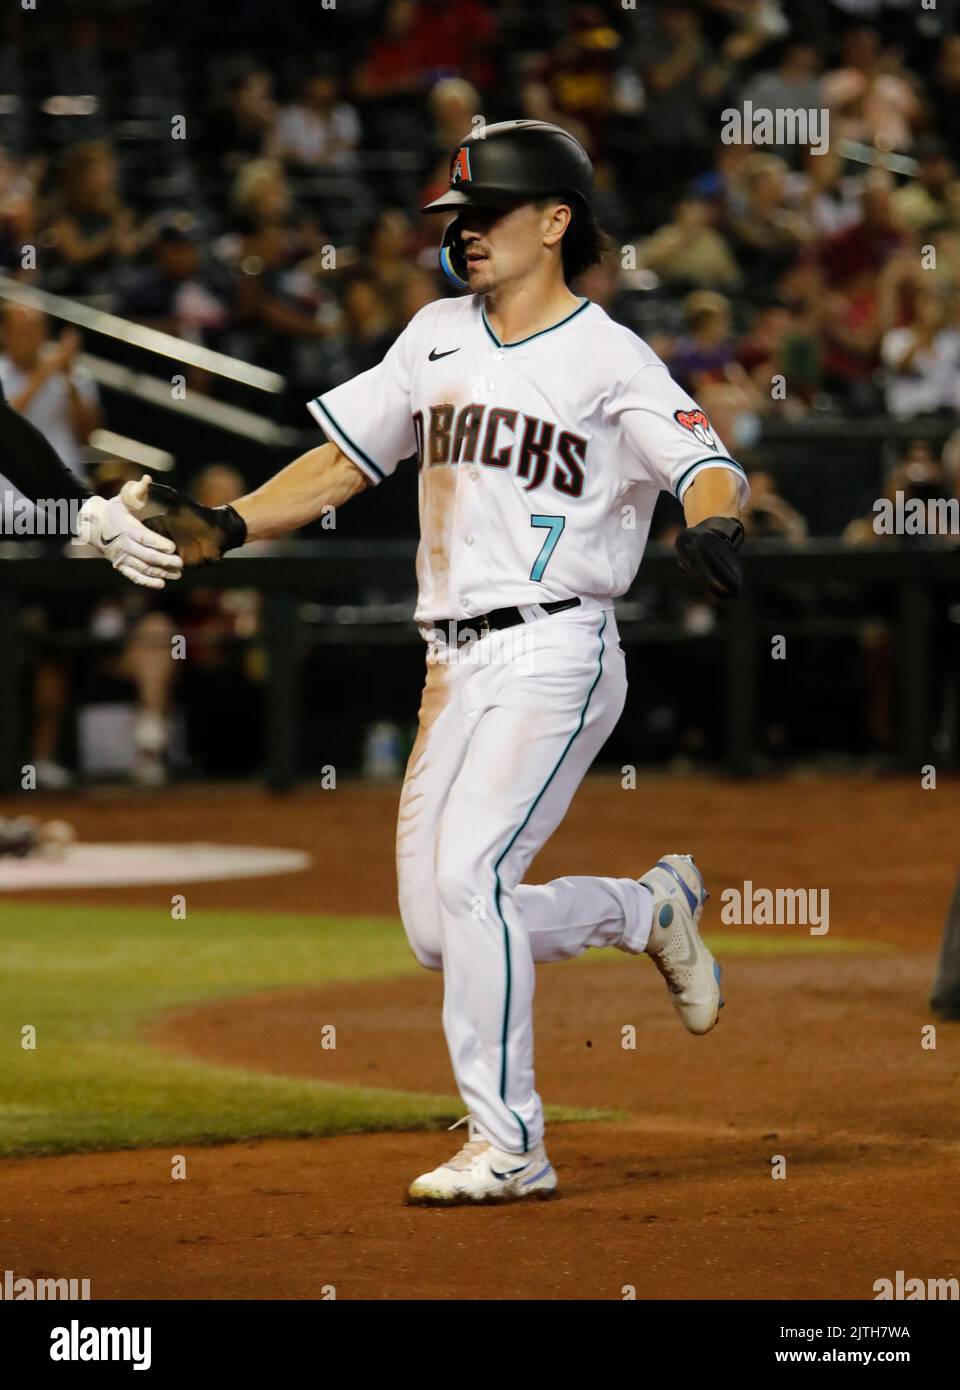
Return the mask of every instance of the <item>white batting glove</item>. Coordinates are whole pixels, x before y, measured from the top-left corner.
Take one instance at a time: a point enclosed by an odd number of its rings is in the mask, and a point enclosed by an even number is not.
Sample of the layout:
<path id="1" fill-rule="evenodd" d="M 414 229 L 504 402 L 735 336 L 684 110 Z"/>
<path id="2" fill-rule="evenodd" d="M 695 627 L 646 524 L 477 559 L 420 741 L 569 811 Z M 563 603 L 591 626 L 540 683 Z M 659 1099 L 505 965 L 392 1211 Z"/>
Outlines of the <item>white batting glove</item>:
<path id="1" fill-rule="evenodd" d="M 138 483 L 127 482 L 123 487 L 119 496 L 108 500 L 96 496 L 87 500 L 79 510 L 77 535 L 73 543 L 89 545 L 110 561 L 114 568 L 135 584 L 155 589 L 163 589 L 167 581 L 179 579 L 184 563 L 177 553 L 173 542 L 142 525 L 136 517 L 147 508 L 147 490 L 152 478 L 145 474 Z"/>

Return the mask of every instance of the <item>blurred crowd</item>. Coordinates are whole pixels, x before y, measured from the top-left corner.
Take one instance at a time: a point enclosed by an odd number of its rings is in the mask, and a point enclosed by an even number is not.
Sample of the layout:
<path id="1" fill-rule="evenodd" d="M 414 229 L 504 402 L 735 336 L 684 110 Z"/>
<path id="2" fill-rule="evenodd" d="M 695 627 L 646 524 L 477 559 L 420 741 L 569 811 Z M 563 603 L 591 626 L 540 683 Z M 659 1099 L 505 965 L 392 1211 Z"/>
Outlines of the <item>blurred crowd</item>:
<path id="1" fill-rule="evenodd" d="M 232 11 L 236 49 L 217 27 L 219 3 L 180 23 L 174 7 L 120 1 L 56 19 L 9 18 L 0 72 L 0 192 L 0 270 L 284 373 L 293 411 L 310 395 L 375 363 L 416 309 L 445 290 L 436 273 L 437 224 L 418 209 L 446 183 L 449 151 L 476 122 L 520 115 L 558 122 L 583 140 L 596 163 L 598 214 L 611 235 L 611 256 L 578 287 L 648 337 L 694 394 L 710 389 L 730 418 L 731 449 L 749 442 L 759 415 L 798 417 L 816 409 L 910 418 L 955 409 L 960 401 L 960 36 L 951 22 L 952 0 L 930 9 L 872 0 L 702 0 L 698 3 L 526 3 L 522 0 L 354 0 L 299 20 L 307 47 L 242 48 L 244 25 L 268 24 L 269 10 L 255 0 Z M 826 147 L 723 142 L 724 112 L 755 109 L 827 110 L 831 119 Z M 280 4 L 271 33 L 282 39 L 290 10 Z M 41 28 L 40 69 L 30 62 Z"/>
<path id="2" fill-rule="evenodd" d="M 596 166 L 596 214 L 609 235 L 609 255 L 574 286 L 650 341 L 753 475 L 748 534 L 801 544 L 810 522 L 780 494 L 776 452 L 758 444 L 770 423 L 891 418 L 918 432 L 889 462 L 886 494 L 960 496 L 960 444 L 943 445 L 960 398 L 960 2 L 925 6 L 890 0 L 585 0 L 340 0 L 331 7 L 282 1 L 88 0 L 49 11 L 8 10 L 0 24 L 0 273 L 276 371 L 286 378 L 285 421 L 305 426 L 304 400 L 376 363 L 419 307 L 449 290 L 437 271 L 438 224 L 418 210 L 447 185 L 449 152 L 475 124 L 522 116 L 560 123 L 584 142 Z M 78 473 L 102 411 L 96 388 L 77 363 L 81 340 L 32 309 L 7 305 L 0 320 L 0 376 L 13 403 L 34 418 Z M 728 112 L 787 109 L 829 113 L 829 140 L 779 144 L 725 139 Z M 842 535 L 848 545 L 876 539 L 867 498 Z M 115 668 L 141 671 L 136 624 Z M 222 491 L 223 476 L 204 474 L 194 486 Z M 215 381 L 194 374 L 191 389 L 217 392 Z M 667 512 L 657 522 L 665 538 L 677 520 Z M 170 698 L 147 693 L 144 710 Z"/>

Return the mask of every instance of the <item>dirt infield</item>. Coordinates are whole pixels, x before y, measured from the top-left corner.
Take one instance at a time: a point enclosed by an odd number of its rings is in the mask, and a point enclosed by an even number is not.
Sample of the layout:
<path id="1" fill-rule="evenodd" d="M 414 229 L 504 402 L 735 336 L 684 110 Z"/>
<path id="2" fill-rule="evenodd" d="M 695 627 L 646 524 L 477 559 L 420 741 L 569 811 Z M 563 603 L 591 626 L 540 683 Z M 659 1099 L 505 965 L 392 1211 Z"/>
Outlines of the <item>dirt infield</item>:
<path id="1" fill-rule="evenodd" d="M 540 969 L 537 1006 L 538 1080 L 545 1101 L 617 1109 L 630 1118 L 613 1124 L 555 1126 L 548 1137 L 562 1195 L 534 1208 L 445 1212 L 403 1208 L 400 1198 L 409 1177 L 453 1151 L 455 1136 L 393 1134 L 190 1149 L 186 1182 L 171 1182 L 169 1150 L 4 1162 L 0 1265 L 22 1274 L 90 1277 L 94 1297 L 318 1297 L 328 1285 L 342 1298 L 620 1298 L 627 1284 L 642 1298 L 870 1298 L 879 1277 L 959 1277 L 960 1025 L 939 1025 L 935 1051 L 920 1047 L 936 950 L 959 859 L 960 785 L 924 793 L 917 782 L 819 781 L 744 784 L 656 779 L 629 793 L 601 780 L 588 784 L 531 877 L 580 872 L 636 873 L 664 849 L 693 850 L 714 892 L 705 926 L 720 930 L 718 889 L 743 884 L 830 889 L 830 936 L 865 944 L 852 953 L 729 956 L 722 1025 L 705 1040 L 683 1034 L 648 963 L 628 959 Z M 148 837 L 217 839 L 309 849 L 317 858 L 310 871 L 284 878 L 192 887 L 193 905 L 353 913 L 394 913 L 391 849 L 395 791 L 356 788 L 273 800 L 251 792 L 94 799 L 68 811 L 86 838 Z M 157 1019 L 149 1034 L 155 1044 L 212 1060 L 331 1080 L 451 1092 L 452 1082 L 439 1028 L 440 978 L 424 974 L 363 984 L 271 991 Z M 71 893 L 70 901 L 158 902 L 164 889 Z M 749 932 L 809 939 L 801 928 L 743 928 Z M 337 1051 L 318 1047 L 321 1027 L 336 1023 Z M 621 1047 L 622 1026 L 636 1026 L 636 1050 Z M 786 1181 L 771 1179 L 771 1159 L 786 1159 Z"/>

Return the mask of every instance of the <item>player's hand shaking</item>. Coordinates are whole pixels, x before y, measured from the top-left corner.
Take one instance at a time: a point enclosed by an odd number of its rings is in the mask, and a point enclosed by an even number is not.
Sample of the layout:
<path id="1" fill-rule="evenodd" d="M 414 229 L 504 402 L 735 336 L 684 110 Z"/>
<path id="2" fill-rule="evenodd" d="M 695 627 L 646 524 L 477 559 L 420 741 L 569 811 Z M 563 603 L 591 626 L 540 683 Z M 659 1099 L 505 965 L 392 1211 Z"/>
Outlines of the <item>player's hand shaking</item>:
<path id="1" fill-rule="evenodd" d="M 739 520 L 731 517 L 717 516 L 707 518 L 696 525 L 682 530 L 675 540 L 678 562 L 687 575 L 717 598 L 737 597 L 742 587 L 742 570 L 737 552 L 743 543 L 744 529 Z"/>
<path id="2" fill-rule="evenodd" d="M 91 496 L 80 509 L 74 544 L 90 546 L 111 562 L 114 568 L 135 584 L 156 589 L 163 589 L 167 581 L 179 579 L 183 564 L 171 541 L 156 534 L 118 497 L 107 500 L 99 496 Z"/>
<path id="3" fill-rule="evenodd" d="M 227 505 L 214 508 L 203 506 L 168 485 L 154 483 L 147 475 L 137 483 L 126 483 L 121 493 L 122 501 L 144 526 L 173 542 L 186 567 L 210 565 L 220 559 L 226 551 L 242 546 L 246 539 L 246 524 L 233 507 Z"/>

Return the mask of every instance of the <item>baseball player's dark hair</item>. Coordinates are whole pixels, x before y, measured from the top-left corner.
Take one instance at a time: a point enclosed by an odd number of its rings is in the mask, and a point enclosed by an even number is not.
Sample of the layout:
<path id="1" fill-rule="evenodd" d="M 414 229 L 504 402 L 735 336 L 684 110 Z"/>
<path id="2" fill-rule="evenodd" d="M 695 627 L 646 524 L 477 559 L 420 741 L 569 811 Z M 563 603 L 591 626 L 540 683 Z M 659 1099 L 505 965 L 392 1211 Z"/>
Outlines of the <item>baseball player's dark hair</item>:
<path id="1" fill-rule="evenodd" d="M 568 284 L 593 265 L 600 263 L 609 247 L 609 239 L 598 223 L 591 209 L 587 208 L 579 198 L 571 198 L 568 204 L 571 208 L 571 219 L 561 244 L 564 278 Z M 542 199 L 537 206 L 544 206 L 557 199 Z M 564 197 L 558 193 L 557 198 Z"/>

